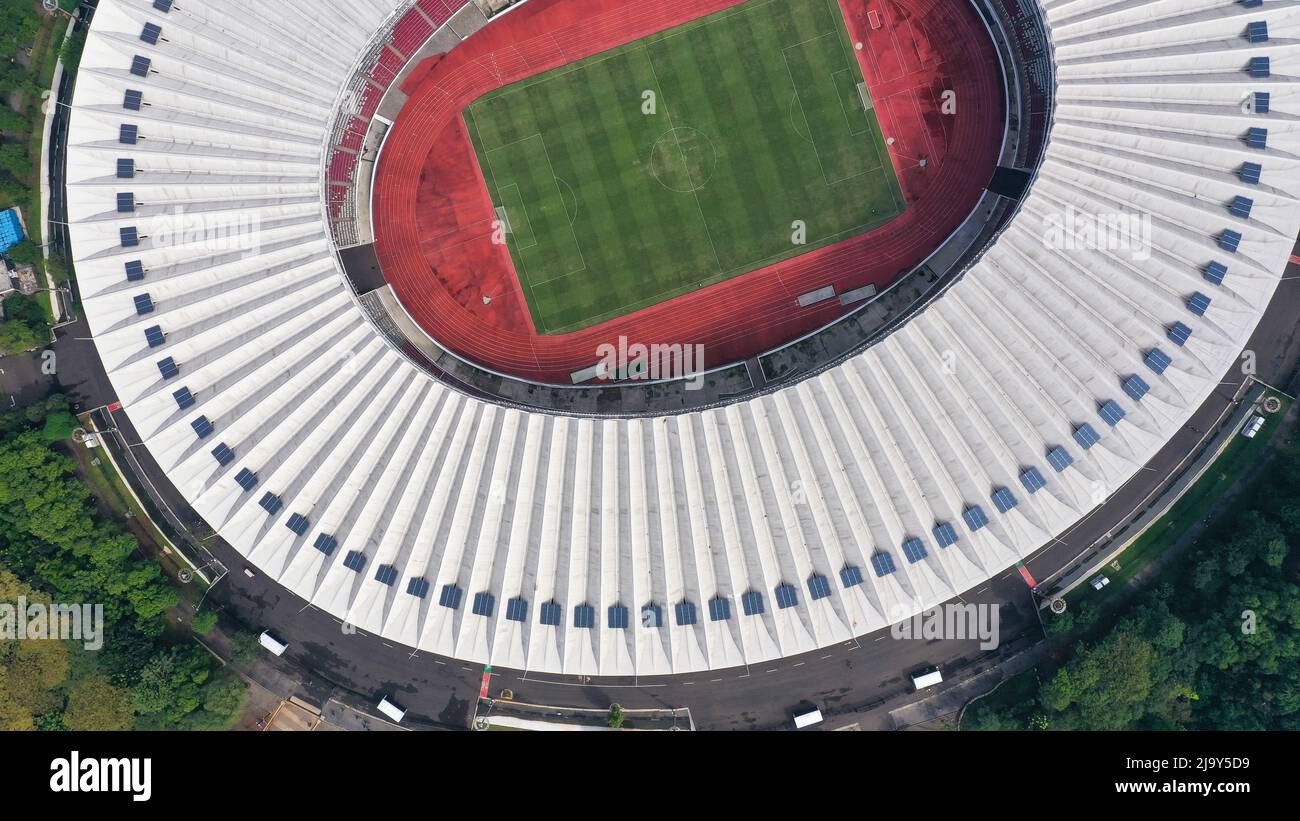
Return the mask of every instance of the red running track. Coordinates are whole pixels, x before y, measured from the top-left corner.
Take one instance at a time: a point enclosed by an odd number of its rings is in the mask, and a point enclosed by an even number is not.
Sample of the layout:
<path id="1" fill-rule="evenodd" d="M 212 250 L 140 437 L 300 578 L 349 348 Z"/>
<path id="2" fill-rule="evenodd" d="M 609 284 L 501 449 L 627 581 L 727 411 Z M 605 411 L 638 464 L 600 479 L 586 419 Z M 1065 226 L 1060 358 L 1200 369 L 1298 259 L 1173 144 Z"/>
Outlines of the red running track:
<path id="1" fill-rule="evenodd" d="M 709 368 L 754 356 L 835 320 L 846 311 L 836 300 L 808 308 L 797 307 L 797 296 L 832 284 L 841 293 L 870 283 L 882 288 L 926 258 L 971 214 L 995 169 L 1003 135 L 1005 100 L 996 53 L 981 19 L 970 4 L 945 0 L 840 0 L 854 41 L 865 45 L 858 53 L 907 202 L 907 211 L 881 229 L 572 334 L 544 337 L 535 331 L 507 250 L 490 242 L 494 210 L 459 112 L 489 91 L 735 5 L 744 0 L 534 0 L 493 22 L 450 53 L 421 64 L 402 87 L 410 97 L 390 134 L 377 171 L 374 199 L 377 255 L 386 277 L 413 318 L 440 344 L 483 367 L 537 381 L 570 384 L 570 374 L 596 364 L 598 347 L 624 336 L 634 343 L 704 344 Z M 944 113 L 943 102 L 950 90 L 957 113 Z"/>

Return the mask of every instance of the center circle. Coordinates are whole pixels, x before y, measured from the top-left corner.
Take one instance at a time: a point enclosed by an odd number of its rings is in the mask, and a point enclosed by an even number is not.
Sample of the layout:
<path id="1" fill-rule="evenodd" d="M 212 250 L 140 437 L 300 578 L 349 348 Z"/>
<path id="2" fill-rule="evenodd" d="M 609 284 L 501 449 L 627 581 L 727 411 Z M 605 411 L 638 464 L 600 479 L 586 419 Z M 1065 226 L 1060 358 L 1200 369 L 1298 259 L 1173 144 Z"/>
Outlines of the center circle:
<path id="1" fill-rule="evenodd" d="M 714 173 L 717 159 L 715 146 L 708 136 L 692 127 L 682 126 L 671 129 L 657 139 L 651 151 L 649 168 L 656 180 L 668 190 L 679 193 L 692 193 L 706 186 Z"/>

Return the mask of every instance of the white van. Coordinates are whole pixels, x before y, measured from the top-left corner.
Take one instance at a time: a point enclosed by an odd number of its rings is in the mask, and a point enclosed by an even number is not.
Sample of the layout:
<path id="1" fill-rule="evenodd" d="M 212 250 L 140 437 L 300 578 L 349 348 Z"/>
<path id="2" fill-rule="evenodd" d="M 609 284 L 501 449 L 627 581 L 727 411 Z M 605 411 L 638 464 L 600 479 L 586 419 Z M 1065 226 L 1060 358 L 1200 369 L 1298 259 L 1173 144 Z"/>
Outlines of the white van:
<path id="1" fill-rule="evenodd" d="M 911 675 L 912 682 L 916 691 L 939 684 L 944 680 L 938 667 L 929 667 Z"/>
<path id="2" fill-rule="evenodd" d="M 1251 439 L 1255 438 L 1265 423 L 1265 417 L 1257 415 L 1242 428 L 1241 435 L 1246 438 Z"/>
<path id="3" fill-rule="evenodd" d="M 287 649 L 287 644 L 274 637 L 269 631 L 263 631 L 259 637 L 259 643 L 263 647 L 276 656 L 282 656 Z"/>
<path id="4" fill-rule="evenodd" d="M 386 697 L 382 697 L 378 705 L 378 710 L 395 723 L 400 723 L 405 715 L 406 710 L 390 700 Z"/>
<path id="5" fill-rule="evenodd" d="M 794 720 L 796 728 L 800 729 L 818 724 L 823 721 L 823 717 L 819 710 L 814 709 L 813 711 L 795 715 Z"/>

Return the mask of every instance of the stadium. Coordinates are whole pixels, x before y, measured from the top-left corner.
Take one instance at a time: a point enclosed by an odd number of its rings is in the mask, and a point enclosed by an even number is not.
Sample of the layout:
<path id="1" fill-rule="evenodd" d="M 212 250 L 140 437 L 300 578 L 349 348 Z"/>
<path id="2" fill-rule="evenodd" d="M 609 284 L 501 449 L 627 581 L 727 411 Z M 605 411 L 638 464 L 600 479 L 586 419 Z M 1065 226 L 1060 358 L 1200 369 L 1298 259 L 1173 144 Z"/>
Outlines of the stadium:
<path id="1" fill-rule="evenodd" d="M 66 173 L 68 220 L 81 299 L 102 364 L 147 457 L 215 536 L 303 601 L 385 640 L 451 659 L 572 676 L 657 676 L 732 668 L 813 651 L 887 627 L 998 576 L 1060 537 L 1138 473 L 1218 388 L 1269 307 L 1299 230 L 1296 91 L 1288 70 L 1300 16 L 1290 4 L 1253 0 L 707 0 L 418 1 L 100 0 L 84 53 L 72 105 Z M 690 368 L 653 368 L 654 350 L 702 352 Z"/>

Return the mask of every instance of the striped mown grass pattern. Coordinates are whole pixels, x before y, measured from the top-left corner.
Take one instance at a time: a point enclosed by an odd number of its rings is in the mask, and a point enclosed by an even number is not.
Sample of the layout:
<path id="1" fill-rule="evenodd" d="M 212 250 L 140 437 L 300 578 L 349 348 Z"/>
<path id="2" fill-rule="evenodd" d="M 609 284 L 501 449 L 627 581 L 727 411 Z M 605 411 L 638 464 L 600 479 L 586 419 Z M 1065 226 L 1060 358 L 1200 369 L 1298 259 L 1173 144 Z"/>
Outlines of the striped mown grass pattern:
<path id="1" fill-rule="evenodd" d="M 726 279 L 830 245 L 883 225 L 903 211 L 903 199 L 876 117 L 863 93 L 864 80 L 836 0 L 755 0 L 498 90 L 474 102 L 463 114 L 494 204 L 507 215 L 507 243 L 539 334 L 562 334 L 589 327 Z M 802 223 L 804 244 L 794 241 Z"/>

